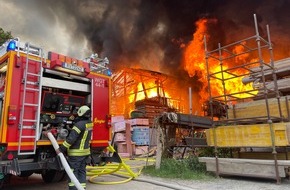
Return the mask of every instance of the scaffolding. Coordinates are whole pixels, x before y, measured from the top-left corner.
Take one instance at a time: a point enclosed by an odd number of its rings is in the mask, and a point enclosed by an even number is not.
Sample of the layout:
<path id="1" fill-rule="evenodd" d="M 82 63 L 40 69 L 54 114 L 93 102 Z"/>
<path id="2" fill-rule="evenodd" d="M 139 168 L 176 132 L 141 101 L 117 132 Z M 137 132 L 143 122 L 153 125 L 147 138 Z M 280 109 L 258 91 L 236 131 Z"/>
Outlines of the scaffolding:
<path id="1" fill-rule="evenodd" d="M 271 135 L 272 151 L 275 164 L 276 179 L 279 184 L 281 181 L 278 171 L 277 154 L 275 142 L 275 137 L 273 131 L 273 122 L 286 121 L 281 112 L 281 105 L 280 100 L 281 96 L 278 89 L 276 71 L 274 67 L 273 50 L 270 35 L 269 27 L 267 24 L 267 39 L 261 38 L 258 28 L 256 15 L 254 15 L 255 35 L 241 40 L 225 46 L 223 46 L 219 43 L 217 49 L 209 51 L 207 47 L 207 40 L 204 36 L 205 52 L 208 84 L 209 100 L 209 114 L 214 121 L 213 124 L 213 131 L 216 160 L 216 175 L 219 176 L 220 172 L 219 165 L 218 152 L 216 128 L 219 126 L 246 124 L 264 123 L 268 124 Z M 225 115 L 225 118 L 217 120 L 214 116 L 216 102 L 218 102 L 222 105 L 231 106 L 234 110 L 234 105 L 243 102 L 253 101 L 258 99 L 264 101 L 266 111 L 266 115 L 257 117 L 237 118 L 229 118 L 227 111 Z M 230 92 L 227 88 L 227 83 L 234 80 L 246 83 L 253 83 L 253 88 L 234 92 Z M 269 99 L 274 97 L 277 101 L 279 116 L 273 116 L 269 107 Z M 218 95 L 213 92 L 213 88 L 217 83 L 221 84 L 223 95 Z M 212 72 L 210 69 L 212 63 L 218 63 L 221 70 Z M 267 88 L 266 82 L 271 79 L 274 83 L 274 88 L 272 89 Z M 241 52 L 235 51 L 236 47 L 240 47 Z M 251 59 L 241 59 L 245 57 L 250 58 Z M 268 58 L 268 62 L 264 60 Z"/>
<path id="2" fill-rule="evenodd" d="M 233 106 L 238 103 L 251 101 L 259 99 L 263 99 L 265 101 L 266 111 L 267 114 L 265 116 L 249 118 L 241 118 L 229 119 L 227 112 L 226 117 L 222 122 L 239 124 L 245 121 L 253 123 L 254 120 L 264 124 L 270 120 L 275 121 L 282 121 L 286 119 L 282 117 L 281 111 L 280 94 L 278 89 L 276 71 L 274 66 L 273 49 L 270 37 L 269 27 L 267 24 L 267 40 L 260 36 L 256 18 L 254 14 L 255 28 L 256 35 L 241 40 L 225 46 L 223 46 L 219 43 L 217 49 L 208 52 L 206 38 L 204 38 L 208 85 L 209 97 L 210 113 L 214 113 L 214 104 L 219 101 L 222 105 Z M 229 92 L 227 88 L 227 83 L 233 81 L 233 80 L 241 82 L 245 84 L 249 83 L 253 83 L 253 89 L 239 90 L 240 91 Z M 269 108 L 269 104 L 268 99 L 273 97 L 277 99 L 279 113 L 279 117 L 275 117 L 271 115 L 271 111 Z M 212 93 L 212 87 L 214 83 L 215 85 L 217 80 L 221 83 L 223 95 L 216 95 Z M 210 68 L 212 61 L 218 61 L 220 68 L 220 70 L 216 72 L 211 72 Z M 274 84 L 274 89 L 267 88 L 266 81 L 268 80 L 273 80 Z M 237 52 L 235 51 L 236 47 L 240 47 L 244 51 Z M 241 60 L 243 56 L 249 57 L 249 59 Z M 265 59 L 269 59 L 266 63 Z"/>

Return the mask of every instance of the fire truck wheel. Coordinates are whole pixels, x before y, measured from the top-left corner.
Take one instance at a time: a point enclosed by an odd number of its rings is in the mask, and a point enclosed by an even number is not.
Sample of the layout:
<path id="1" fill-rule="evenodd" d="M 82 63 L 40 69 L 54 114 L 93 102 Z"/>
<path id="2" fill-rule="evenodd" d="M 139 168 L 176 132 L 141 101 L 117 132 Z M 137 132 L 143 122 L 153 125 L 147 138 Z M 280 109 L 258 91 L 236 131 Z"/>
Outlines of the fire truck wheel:
<path id="1" fill-rule="evenodd" d="M 43 181 L 46 183 L 51 183 L 58 182 L 62 181 L 66 179 L 66 175 L 65 171 L 51 170 L 45 170 L 41 173 Z"/>

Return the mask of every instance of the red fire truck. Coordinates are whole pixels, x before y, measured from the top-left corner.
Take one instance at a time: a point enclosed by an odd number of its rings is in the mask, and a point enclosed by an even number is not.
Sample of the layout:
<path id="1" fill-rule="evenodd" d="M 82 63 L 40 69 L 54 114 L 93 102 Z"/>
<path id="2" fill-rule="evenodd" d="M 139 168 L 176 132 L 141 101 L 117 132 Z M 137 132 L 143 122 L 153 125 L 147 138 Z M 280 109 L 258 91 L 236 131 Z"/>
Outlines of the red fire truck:
<path id="1" fill-rule="evenodd" d="M 111 84 L 110 71 L 108 67 L 109 62 L 107 58 L 101 59 L 95 54 L 83 60 L 76 59 L 53 52 L 48 52 L 46 56 L 43 49 L 28 43 L 23 43 L 18 39 L 11 39 L 0 47 L 0 153 L 1 157 L 0 170 L 0 181 L 4 181 L 5 178 L 13 175 L 26 177 L 34 173 L 40 173 L 45 182 L 56 182 L 64 179 L 66 175 L 58 158 L 48 138 L 44 134 L 49 131 L 51 132 L 60 144 L 65 140 L 69 133 L 77 115 L 77 111 L 80 106 L 85 104 L 92 108 L 92 119 L 94 124 L 91 142 L 91 148 L 94 162 L 99 162 L 99 153 L 107 147 L 110 139 L 110 116 Z"/>

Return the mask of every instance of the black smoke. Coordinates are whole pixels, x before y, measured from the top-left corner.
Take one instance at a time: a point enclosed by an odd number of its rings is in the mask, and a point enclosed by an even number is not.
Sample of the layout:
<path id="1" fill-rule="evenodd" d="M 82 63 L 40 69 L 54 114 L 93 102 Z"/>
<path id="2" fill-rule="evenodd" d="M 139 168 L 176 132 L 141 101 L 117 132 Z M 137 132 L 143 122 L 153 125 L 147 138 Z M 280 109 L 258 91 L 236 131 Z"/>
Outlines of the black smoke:
<path id="1" fill-rule="evenodd" d="M 218 43 L 225 45 L 239 39 L 254 35 L 254 25 L 253 14 L 257 15 L 259 27 L 261 35 L 266 35 L 266 30 L 265 26 L 269 23 L 273 44 L 274 42 L 274 53 L 277 59 L 289 56 L 290 10 L 289 12 L 290 0 L 172 0 L 64 0 L 60 1 L 56 0 L 48 0 L 44 1 L 32 0 L 20 1 L 14 0 L 13 2 L 20 8 L 24 8 L 39 15 L 45 16 L 44 23 L 49 27 L 52 23 L 57 22 L 61 23 L 66 29 L 71 37 L 72 44 L 76 44 L 85 38 L 88 42 L 88 48 L 104 57 L 108 57 L 113 68 L 131 67 L 137 65 L 142 68 L 168 72 L 166 73 L 179 72 L 175 75 L 181 75 L 185 74 L 182 68 L 182 57 L 184 49 L 181 44 L 185 45 L 192 40 L 193 33 L 195 32 L 195 22 L 202 18 L 216 18 L 218 21 L 215 26 L 211 26 L 209 32 L 211 39 L 209 48 L 215 48 Z"/>

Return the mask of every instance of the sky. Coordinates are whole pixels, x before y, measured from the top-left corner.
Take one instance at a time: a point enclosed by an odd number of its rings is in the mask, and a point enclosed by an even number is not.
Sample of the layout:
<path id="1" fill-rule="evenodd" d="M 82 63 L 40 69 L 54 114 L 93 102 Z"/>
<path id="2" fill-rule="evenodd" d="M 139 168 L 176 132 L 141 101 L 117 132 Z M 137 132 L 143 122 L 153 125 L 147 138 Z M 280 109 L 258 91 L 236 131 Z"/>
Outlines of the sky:
<path id="1" fill-rule="evenodd" d="M 290 0 L 46 0 L 42 1 L 36 0 L 0 0 L 0 27 L 6 31 L 10 31 L 14 37 L 19 37 L 21 41 L 28 41 L 43 48 L 47 51 L 53 51 L 77 58 L 86 58 L 92 53 L 98 53 L 100 57 L 108 57 L 112 68 L 132 67 L 137 65 L 141 68 L 151 70 L 179 75 L 185 75 L 182 65 L 184 49 L 193 39 L 193 35 L 196 29 L 195 23 L 202 18 L 218 20 L 215 24 L 210 27 L 208 32 L 211 37 L 210 45 L 214 48 L 218 43 L 227 44 L 254 34 L 254 27 L 253 14 L 257 15 L 259 28 L 263 36 L 266 32 L 266 25 L 270 25 L 271 36 L 278 58 L 290 56 L 290 21 Z"/>

